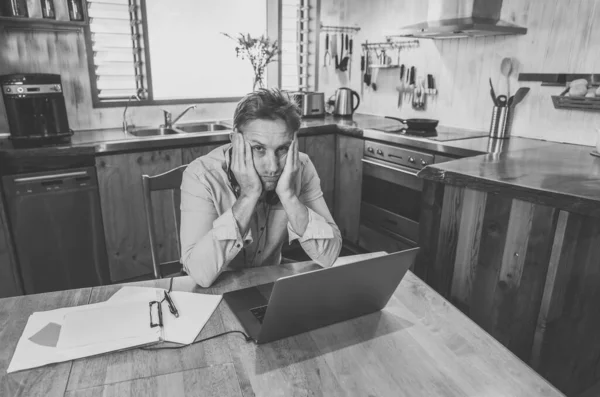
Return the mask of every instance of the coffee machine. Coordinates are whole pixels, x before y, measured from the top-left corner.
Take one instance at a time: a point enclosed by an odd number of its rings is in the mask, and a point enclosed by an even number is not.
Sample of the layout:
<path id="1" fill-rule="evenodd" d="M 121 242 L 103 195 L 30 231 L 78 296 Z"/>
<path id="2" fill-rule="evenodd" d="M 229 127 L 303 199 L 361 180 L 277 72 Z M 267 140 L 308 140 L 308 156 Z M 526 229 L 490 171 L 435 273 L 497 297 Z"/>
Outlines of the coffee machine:
<path id="1" fill-rule="evenodd" d="M 10 137 L 15 147 L 36 147 L 70 142 L 73 132 L 69 127 L 65 102 L 60 75 L 50 74 L 13 74 L 0 76 L 0 82 L 10 130 Z"/>

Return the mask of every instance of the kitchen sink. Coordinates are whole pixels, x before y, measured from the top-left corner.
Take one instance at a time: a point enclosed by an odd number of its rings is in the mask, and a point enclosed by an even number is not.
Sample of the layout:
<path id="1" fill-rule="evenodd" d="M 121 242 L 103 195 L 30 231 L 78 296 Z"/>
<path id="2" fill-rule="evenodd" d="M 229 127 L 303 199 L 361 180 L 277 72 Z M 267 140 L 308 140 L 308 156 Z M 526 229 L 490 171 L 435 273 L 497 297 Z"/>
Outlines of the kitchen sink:
<path id="1" fill-rule="evenodd" d="M 137 136 L 151 136 L 166 135 L 177 134 L 180 132 L 176 130 L 168 128 L 161 127 L 155 128 L 142 128 L 134 129 L 129 131 L 132 135 Z"/>
<path id="2" fill-rule="evenodd" d="M 179 130 L 186 133 L 208 132 L 215 131 L 230 130 L 231 127 L 221 124 L 217 122 L 200 122 L 198 123 L 191 123 L 179 124 L 175 125 L 175 129 Z"/>
<path id="3" fill-rule="evenodd" d="M 191 133 L 213 132 L 216 131 L 231 130 L 231 127 L 216 121 L 205 122 L 194 122 L 174 125 L 172 128 L 158 127 L 151 127 L 137 128 L 130 131 L 132 135 L 140 137 L 151 136 L 169 135 Z"/>

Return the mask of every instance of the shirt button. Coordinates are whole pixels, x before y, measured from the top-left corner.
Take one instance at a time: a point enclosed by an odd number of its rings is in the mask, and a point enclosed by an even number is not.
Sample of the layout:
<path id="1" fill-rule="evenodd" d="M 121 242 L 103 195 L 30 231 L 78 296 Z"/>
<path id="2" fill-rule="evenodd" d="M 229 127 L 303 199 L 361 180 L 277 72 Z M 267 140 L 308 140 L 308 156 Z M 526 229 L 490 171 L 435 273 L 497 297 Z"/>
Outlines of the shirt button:
<path id="1" fill-rule="evenodd" d="M 258 251 L 259 255 L 262 251 L 260 250 Z"/>
<path id="2" fill-rule="evenodd" d="M 239 243 L 235 245 L 237 246 L 235 247 L 240 248 L 240 244 Z"/>

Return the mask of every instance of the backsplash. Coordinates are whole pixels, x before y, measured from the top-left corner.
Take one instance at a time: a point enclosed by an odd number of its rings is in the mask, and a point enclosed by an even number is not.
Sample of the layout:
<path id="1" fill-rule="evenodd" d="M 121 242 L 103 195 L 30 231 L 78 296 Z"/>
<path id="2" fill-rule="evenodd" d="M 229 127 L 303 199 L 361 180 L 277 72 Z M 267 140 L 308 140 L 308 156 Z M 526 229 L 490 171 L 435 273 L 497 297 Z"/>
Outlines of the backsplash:
<path id="1" fill-rule="evenodd" d="M 558 110 L 553 107 L 551 95 L 557 95 L 562 91 L 562 87 L 542 87 L 539 82 L 517 82 L 518 72 L 535 73 L 600 72 L 600 9 L 600 1 L 546 0 L 504 0 L 501 19 L 529 28 L 526 35 L 442 40 L 420 40 L 420 47 L 400 52 L 400 63 L 416 66 L 418 76 L 434 75 L 438 92 L 437 97 L 429 97 L 425 111 L 414 111 L 405 98 L 401 109 L 397 109 L 397 88 L 399 81 L 399 69 L 381 69 L 377 77 L 377 92 L 365 87 L 358 112 L 405 117 L 439 118 L 441 124 L 463 128 L 488 130 L 492 111 L 492 104 L 488 79 L 492 78 L 497 95 L 506 91 L 506 82 L 499 69 L 503 57 L 512 57 L 514 64 L 509 87 L 512 94 L 522 85 L 532 89 L 515 111 L 511 135 L 593 146 L 596 142 L 595 126 L 600 126 L 600 113 L 586 111 Z M 348 86 L 360 93 L 360 43 L 385 41 L 385 36 L 404 26 L 427 20 L 428 5 L 426 0 L 321 0 L 321 22 L 326 25 L 358 26 L 362 29 L 355 35 L 351 83 L 346 73 L 336 72 L 333 66 L 319 68 L 319 90 L 330 96 L 339 87 Z M 324 34 L 320 36 L 320 62 L 324 55 Z"/>

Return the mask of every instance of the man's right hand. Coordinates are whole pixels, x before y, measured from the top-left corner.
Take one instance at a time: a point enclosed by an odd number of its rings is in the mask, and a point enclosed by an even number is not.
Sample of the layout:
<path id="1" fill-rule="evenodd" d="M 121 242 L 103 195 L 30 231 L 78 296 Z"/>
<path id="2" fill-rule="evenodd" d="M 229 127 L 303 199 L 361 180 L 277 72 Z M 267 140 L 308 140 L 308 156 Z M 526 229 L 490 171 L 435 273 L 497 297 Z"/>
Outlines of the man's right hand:
<path id="1" fill-rule="evenodd" d="M 233 131 L 232 136 L 232 142 L 233 146 L 232 153 L 232 160 L 231 169 L 241 189 L 241 196 L 257 199 L 259 198 L 262 192 L 262 183 L 258 175 L 254 166 L 251 146 L 245 139 L 241 133 Z"/>

